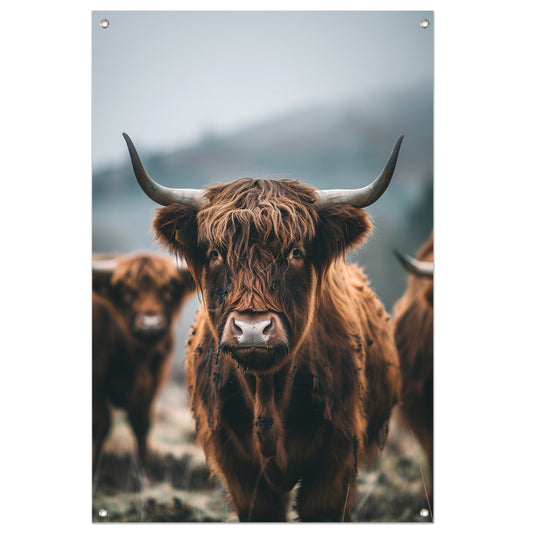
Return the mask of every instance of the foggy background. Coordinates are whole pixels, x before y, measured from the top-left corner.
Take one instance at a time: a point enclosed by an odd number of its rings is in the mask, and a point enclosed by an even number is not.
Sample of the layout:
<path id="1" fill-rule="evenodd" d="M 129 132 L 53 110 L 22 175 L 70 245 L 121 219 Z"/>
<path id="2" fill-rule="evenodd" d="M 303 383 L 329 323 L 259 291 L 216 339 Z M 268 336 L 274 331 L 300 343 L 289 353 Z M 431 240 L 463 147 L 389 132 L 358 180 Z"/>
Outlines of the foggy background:
<path id="1" fill-rule="evenodd" d="M 113 12 L 93 11 L 92 144 L 93 163 L 92 244 L 93 252 L 159 251 L 150 227 L 157 206 L 143 194 L 135 180 L 121 132 L 127 132 L 135 144 L 149 174 L 164 186 L 200 188 L 215 182 L 228 182 L 240 177 L 293 177 L 320 188 L 364 187 L 380 173 L 399 134 L 405 135 L 393 180 L 384 196 L 368 210 L 374 221 L 374 230 L 364 247 L 347 256 L 364 268 L 373 288 L 389 311 L 406 288 L 407 276 L 392 254 L 394 248 L 414 255 L 433 228 L 433 14 L 429 12 Z M 183 357 L 185 340 L 199 302 L 196 298 L 187 304 L 178 327 L 178 353 Z M 103 30 L 99 21 L 106 18 L 111 24 Z M 422 29 L 420 20 L 429 19 L 430 27 Z"/>

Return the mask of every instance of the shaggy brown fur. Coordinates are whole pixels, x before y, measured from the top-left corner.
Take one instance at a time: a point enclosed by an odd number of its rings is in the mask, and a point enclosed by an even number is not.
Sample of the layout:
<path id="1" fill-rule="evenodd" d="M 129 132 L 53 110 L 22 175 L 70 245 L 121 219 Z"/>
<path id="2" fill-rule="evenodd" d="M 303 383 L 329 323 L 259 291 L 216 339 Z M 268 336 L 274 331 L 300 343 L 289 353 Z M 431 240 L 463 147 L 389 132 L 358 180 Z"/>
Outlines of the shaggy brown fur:
<path id="1" fill-rule="evenodd" d="M 158 238 L 171 249 L 185 256 L 204 298 L 189 337 L 186 366 L 190 402 L 196 422 L 198 439 L 213 470 L 224 476 L 240 520 L 285 521 L 288 492 L 300 481 L 297 506 L 301 521 L 348 520 L 356 494 L 357 465 L 372 446 L 383 446 L 390 412 L 400 393 L 400 374 L 397 354 L 387 316 L 360 269 L 343 260 L 345 249 L 361 244 L 371 227 L 365 211 L 353 207 L 321 204 L 313 188 L 292 180 L 242 180 L 206 189 L 206 206 L 175 204 L 159 209 L 153 224 Z M 285 346 L 275 346 L 271 366 L 252 370 L 221 348 L 220 341 L 228 316 L 236 311 L 243 313 L 274 312 L 284 326 Z"/>
<path id="2" fill-rule="evenodd" d="M 409 278 L 407 290 L 394 307 L 394 334 L 399 354 L 403 381 L 402 402 L 399 412 L 404 421 L 412 430 L 421 443 L 429 463 L 431 479 L 433 474 L 433 280 L 411 274 Z M 422 247 L 417 256 L 419 260 L 433 262 L 433 234 L 429 239 Z M 432 478 L 429 489 L 430 498 L 432 498 Z"/>
<path id="3" fill-rule="evenodd" d="M 139 458 L 143 467 L 146 462 L 146 440 L 154 397 L 167 376 L 174 343 L 173 327 L 183 304 L 194 292 L 194 283 L 188 271 L 178 269 L 169 258 L 152 254 L 137 254 L 139 255 L 116 257 L 118 265 L 114 271 L 105 273 L 93 271 L 93 469 L 110 426 L 110 404 L 126 409 L 129 420 L 137 440 Z M 153 321 L 155 317 L 160 321 L 157 329 L 143 327 L 145 317 Z"/>

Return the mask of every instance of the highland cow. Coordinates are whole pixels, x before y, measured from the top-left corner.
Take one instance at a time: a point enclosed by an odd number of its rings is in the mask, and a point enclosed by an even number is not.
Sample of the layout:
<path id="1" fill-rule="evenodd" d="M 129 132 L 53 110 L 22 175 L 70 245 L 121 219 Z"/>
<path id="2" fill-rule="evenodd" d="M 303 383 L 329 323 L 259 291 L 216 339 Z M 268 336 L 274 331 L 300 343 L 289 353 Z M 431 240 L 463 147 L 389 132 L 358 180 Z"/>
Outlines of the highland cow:
<path id="1" fill-rule="evenodd" d="M 399 413 L 403 421 L 411 428 L 421 444 L 429 465 L 430 477 L 428 495 L 431 503 L 432 497 L 433 457 L 433 234 L 419 252 L 416 259 L 395 252 L 403 265 L 410 273 L 407 290 L 394 307 L 394 335 L 400 359 L 403 386 L 402 397 Z"/>
<path id="2" fill-rule="evenodd" d="M 289 490 L 299 483 L 296 508 L 301 521 L 347 521 L 356 496 L 356 472 L 368 449 L 384 446 L 391 409 L 400 397 L 401 383 L 398 357 L 387 314 L 359 268 L 344 261 L 345 250 L 362 245 L 372 226 L 364 208 L 376 201 L 390 183 L 402 138 L 398 141 L 384 170 L 375 181 L 363 189 L 320 191 L 294 180 L 240 179 L 228 184 L 211 186 L 202 191 L 162 188 L 148 176 L 129 137 L 125 135 L 137 180 L 149 198 L 166 207 L 159 209 L 153 223 L 157 238 L 173 252 L 185 257 L 203 298 L 189 337 L 186 365 L 189 398 L 196 422 L 197 436 L 211 468 L 224 477 L 240 521 L 286 521 Z"/>
<path id="3" fill-rule="evenodd" d="M 93 469 L 111 424 L 110 404 L 126 410 L 128 418 L 136 438 L 139 459 L 142 467 L 146 467 L 147 451 L 147 438 L 154 398 L 167 377 L 174 346 L 174 325 L 184 303 L 194 292 L 194 282 L 184 263 L 176 265 L 170 258 L 154 254 L 139 254 L 128 256 L 120 256 L 110 259 L 93 259 Z"/>

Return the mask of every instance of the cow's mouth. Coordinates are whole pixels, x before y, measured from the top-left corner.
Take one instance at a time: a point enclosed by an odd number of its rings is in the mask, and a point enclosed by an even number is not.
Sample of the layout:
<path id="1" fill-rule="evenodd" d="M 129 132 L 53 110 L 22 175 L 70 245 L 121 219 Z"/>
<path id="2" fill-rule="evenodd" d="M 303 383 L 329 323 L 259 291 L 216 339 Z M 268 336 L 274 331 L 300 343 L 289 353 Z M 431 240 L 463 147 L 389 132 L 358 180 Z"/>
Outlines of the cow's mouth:
<path id="1" fill-rule="evenodd" d="M 166 329 L 147 329 L 145 330 L 139 329 L 133 331 L 133 335 L 137 340 L 145 342 L 153 342 L 157 341 L 163 337 L 166 333 Z"/>
<path id="2" fill-rule="evenodd" d="M 271 346 L 238 346 L 227 343 L 224 343 L 219 346 L 219 354 L 228 355 L 236 362 L 238 367 L 244 371 L 256 372 L 259 373 L 272 371 L 278 368 L 287 358 L 289 354 L 289 347 L 285 344 L 279 344 Z"/>

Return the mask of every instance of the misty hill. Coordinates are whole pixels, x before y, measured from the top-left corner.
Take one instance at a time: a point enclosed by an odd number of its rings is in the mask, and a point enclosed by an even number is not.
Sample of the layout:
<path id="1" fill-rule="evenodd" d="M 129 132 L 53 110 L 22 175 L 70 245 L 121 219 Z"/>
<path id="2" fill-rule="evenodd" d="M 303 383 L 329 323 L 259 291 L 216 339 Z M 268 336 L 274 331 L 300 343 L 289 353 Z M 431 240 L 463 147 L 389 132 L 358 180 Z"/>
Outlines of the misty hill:
<path id="1" fill-rule="evenodd" d="M 393 248 L 414 254 L 430 233 L 433 225 L 433 102 L 432 87 L 428 85 L 395 93 L 383 93 L 353 102 L 322 105 L 294 111 L 225 136 L 207 134 L 198 143 L 169 152 L 147 153 L 133 132 L 129 132 L 150 175 L 165 186 L 200 187 L 217 182 L 227 182 L 239 177 L 275 178 L 282 177 L 297 178 L 318 188 L 343 188 L 364 186 L 377 176 L 383 167 L 398 136 L 405 135 L 394 178 L 384 196 L 368 210 L 374 220 L 375 230 L 364 248 L 348 256 L 365 268 L 374 288 L 389 310 L 405 288 L 406 276 L 392 254 Z M 93 252 L 128 252 L 138 249 L 159 249 L 152 241 L 151 222 L 157 206 L 142 193 L 135 180 L 124 143 L 124 164 L 93 174 Z"/>

